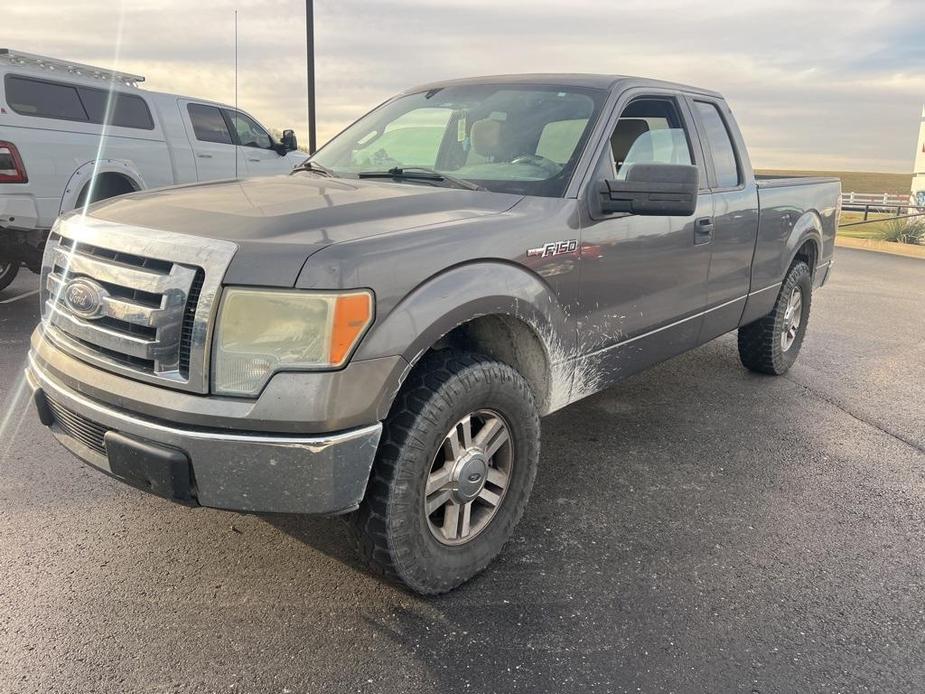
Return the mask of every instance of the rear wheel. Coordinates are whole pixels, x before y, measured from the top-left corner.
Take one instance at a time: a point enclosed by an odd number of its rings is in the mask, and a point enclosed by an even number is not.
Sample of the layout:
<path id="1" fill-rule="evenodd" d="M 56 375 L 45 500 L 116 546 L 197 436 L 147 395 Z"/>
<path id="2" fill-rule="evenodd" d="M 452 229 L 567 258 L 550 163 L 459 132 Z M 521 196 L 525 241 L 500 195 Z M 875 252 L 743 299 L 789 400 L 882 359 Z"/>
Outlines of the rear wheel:
<path id="1" fill-rule="evenodd" d="M 500 551 L 523 513 L 536 473 L 539 448 L 539 421 L 532 391 L 523 378 L 510 366 L 480 356 L 447 350 L 430 354 L 416 369 L 403 388 L 385 424 L 383 435 L 364 502 L 351 520 L 360 553 L 375 571 L 400 581 L 419 593 L 434 594 L 449 591 L 483 570 Z"/>
<path id="2" fill-rule="evenodd" d="M 810 311 L 812 294 L 812 277 L 808 264 L 798 260 L 791 267 L 781 287 L 773 311 L 763 318 L 738 330 L 738 348 L 741 361 L 749 370 L 772 375 L 780 375 L 786 372 L 796 360 L 805 335 Z"/>
<path id="3" fill-rule="evenodd" d="M 19 260 L 4 260 L 0 259 L 0 291 L 1 291 L 8 287 L 14 280 L 19 272 L 20 264 Z"/>

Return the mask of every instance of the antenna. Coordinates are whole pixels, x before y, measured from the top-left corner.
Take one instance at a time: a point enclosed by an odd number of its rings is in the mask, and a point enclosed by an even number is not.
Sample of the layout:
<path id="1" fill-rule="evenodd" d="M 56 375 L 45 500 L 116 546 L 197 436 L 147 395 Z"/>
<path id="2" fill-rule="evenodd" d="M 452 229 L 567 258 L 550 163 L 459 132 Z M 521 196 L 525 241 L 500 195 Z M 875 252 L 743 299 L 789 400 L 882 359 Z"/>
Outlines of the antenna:
<path id="1" fill-rule="evenodd" d="M 238 146 L 238 67 L 238 12 L 236 9 L 234 12 L 234 98 L 235 116 L 234 120 L 235 126 L 235 133 L 233 133 L 235 145 L 235 178 L 238 178 L 238 157 L 239 153 Z"/>

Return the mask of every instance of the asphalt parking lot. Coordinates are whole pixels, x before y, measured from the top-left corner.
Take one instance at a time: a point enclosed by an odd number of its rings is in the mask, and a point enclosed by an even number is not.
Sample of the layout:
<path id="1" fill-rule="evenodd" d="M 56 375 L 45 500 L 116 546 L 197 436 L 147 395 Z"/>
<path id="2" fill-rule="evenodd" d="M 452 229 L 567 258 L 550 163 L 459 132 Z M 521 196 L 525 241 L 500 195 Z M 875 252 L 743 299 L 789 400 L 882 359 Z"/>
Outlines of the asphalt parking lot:
<path id="1" fill-rule="evenodd" d="M 541 468 L 528 512 L 502 557 L 485 574 L 448 596 L 425 600 L 379 582 L 357 567 L 339 520 L 248 516 L 179 507 L 121 485 L 79 464 L 56 445 L 16 397 L 30 330 L 39 315 L 36 296 L 7 301 L 38 286 L 28 272 L 0 296 L 0 350 L 0 398 L 11 419 L 0 447 L 0 691 L 7 692 L 911 692 L 925 686 L 925 261 L 839 249 L 833 278 L 814 298 L 808 336 L 797 364 L 784 379 L 754 376 L 741 368 L 730 335 L 545 419 Z"/>

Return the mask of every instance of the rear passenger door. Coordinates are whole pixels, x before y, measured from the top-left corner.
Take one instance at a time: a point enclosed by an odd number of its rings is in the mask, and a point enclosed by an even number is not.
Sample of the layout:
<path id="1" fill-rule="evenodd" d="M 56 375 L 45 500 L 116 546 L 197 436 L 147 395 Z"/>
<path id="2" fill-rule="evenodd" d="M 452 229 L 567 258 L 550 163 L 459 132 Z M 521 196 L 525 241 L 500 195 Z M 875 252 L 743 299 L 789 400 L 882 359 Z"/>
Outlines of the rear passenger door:
<path id="1" fill-rule="evenodd" d="M 619 110 L 607 128 L 607 138 L 602 144 L 596 168 L 588 182 L 591 196 L 596 195 L 603 180 L 623 177 L 627 168 L 637 163 L 694 164 L 700 169 L 701 189 L 695 214 L 688 217 L 649 216 L 601 213 L 588 196 L 588 219 L 582 221 L 581 260 L 582 352 L 596 354 L 608 384 L 696 345 L 706 301 L 711 248 L 710 237 L 713 209 L 699 141 L 681 97 L 672 93 L 635 93 Z"/>
<path id="2" fill-rule="evenodd" d="M 238 152 L 227 121 L 219 107 L 212 105 L 180 100 L 180 108 L 193 151 L 198 180 L 204 181 L 247 176 L 243 154 Z"/>
<path id="3" fill-rule="evenodd" d="M 756 185 L 744 145 L 728 106 L 723 100 L 693 95 L 688 103 L 694 116 L 706 158 L 710 188 L 714 203 L 714 228 L 712 244 L 712 256 L 708 281 L 707 308 L 699 341 L 705 342 L 737 327 L 750 289 L 751 266 L 758 232 L 758 199 Z"/>

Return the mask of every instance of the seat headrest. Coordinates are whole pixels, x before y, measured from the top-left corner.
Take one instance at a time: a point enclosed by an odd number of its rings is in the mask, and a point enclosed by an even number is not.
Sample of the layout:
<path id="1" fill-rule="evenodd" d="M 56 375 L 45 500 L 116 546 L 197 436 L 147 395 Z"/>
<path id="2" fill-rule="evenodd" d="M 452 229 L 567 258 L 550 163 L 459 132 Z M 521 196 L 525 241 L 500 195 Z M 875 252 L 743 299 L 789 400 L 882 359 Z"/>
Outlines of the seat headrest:
<path id="1" fill-rule="evenodd" d="M 470 131 L 470 137 L 472 149 L 478 154 L 485 157 L 493 157 L 498 155 L 501 142 L 501 136 L 502 122 L 494 119 L 482 119 L 472 123 Z"/>
<path id="2" fill-rule="evenodd" d="M 649 126 L 645 120 L 632 118 L 626 118 L 618 121 L 611 138 L 611 145 L 615 164 L 619 167 L 626 159 L 633 145 L 641 136 L 649 131 Z"/>

